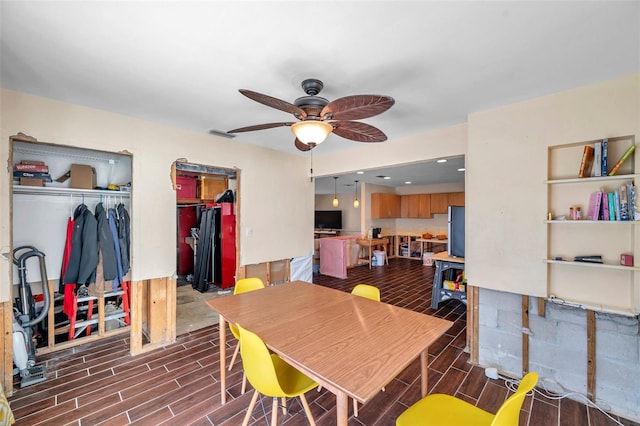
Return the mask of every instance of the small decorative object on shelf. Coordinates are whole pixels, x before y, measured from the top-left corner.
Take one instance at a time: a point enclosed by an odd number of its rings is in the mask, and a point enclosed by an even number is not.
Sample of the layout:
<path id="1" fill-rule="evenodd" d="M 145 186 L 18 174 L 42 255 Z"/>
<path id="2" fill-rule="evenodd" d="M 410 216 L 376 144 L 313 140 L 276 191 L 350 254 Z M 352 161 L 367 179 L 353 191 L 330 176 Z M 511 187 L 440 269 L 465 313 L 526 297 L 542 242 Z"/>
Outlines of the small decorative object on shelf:
<path id="1" fill-rule="evenodd" d="M 628 253 L 624 253 L 620 255 L 620 264 L 626 266 L 634 266 L 634 262 L 633 255 Z"/>

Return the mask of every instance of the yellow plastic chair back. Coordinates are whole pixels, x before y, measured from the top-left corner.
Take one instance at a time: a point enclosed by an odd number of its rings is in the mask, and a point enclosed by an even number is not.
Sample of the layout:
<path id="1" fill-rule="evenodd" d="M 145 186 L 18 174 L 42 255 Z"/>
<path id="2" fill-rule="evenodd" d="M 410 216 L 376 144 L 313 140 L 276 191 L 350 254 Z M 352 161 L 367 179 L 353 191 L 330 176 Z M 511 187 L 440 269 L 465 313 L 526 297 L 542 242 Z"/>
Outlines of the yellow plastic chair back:
<path id="1" fill-rule="evenodd" d="M 352 290 L 351 294 L 366 298 L 380 302 L 380 292 L 377 287 L 365 284 L 358 284 Z"/>
<path id="2" fill-rule="evenodd" d="M 518 425 L 520 412 L 523 403 L 527 393 L 533 389 L 537 383 L 538 379 L 538 374 L 534 372 L 531 372 L 524 376 L 519 385 L 517 391 L 502 404 L 497 413 L 491 425 L 494 426 L 505 426 Z"/>
<path id="3" fill-rule="evenodd" d="M 525 396 L 536 384 L 538 380 L 538 373 L 532 372 L 524 376 L 516 392 L 503 403 L 495 415 L 453 396 L 444 394 L 433 394 L 421 399 L 402 413 L 396 420 L 396 426 L 424 426 L 457 425 L 492 426 L 518 426 L 520 412 Z"/>
<path id="4" fill-rule="evenodd" d="M 244 371 L 250 383 L 259 393 L 271 397 L 293 397 L 298 396 L 318 386 L 315 382 L 299 371 L 285 362 L 277 354 L 271 354 L 261 338 L 254 333 L 237 325 L 240 335 L 240 349 Z"/>
<path id="5" fill-rule="evenodd" d="M 248 292 L 260 289 L 265 288 L 263 281 L 259 278 L 246 278 L 238 280 L 235 285 L 234 290 L 234 295 Z M 239 334 L 237 329 L 235 325 L 230 323 L 229 326 L 230 330 L 236 339 L 239 339 Z"/>

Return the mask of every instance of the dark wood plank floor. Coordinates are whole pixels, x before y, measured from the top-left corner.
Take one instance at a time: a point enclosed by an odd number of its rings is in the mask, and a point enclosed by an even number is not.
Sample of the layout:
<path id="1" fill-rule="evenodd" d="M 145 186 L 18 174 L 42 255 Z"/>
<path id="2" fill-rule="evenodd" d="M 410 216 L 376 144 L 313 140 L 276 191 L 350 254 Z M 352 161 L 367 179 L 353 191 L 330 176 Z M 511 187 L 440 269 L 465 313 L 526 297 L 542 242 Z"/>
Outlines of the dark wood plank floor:
<path id="1" fill-rule="evenodd" d="M 23 389 L 18 389 L 9 400 L 19 425 L 240 425 L 253 391 L 240 395 L 241 368 L 238 362 L 228 377 L 228 402 L 223 407 L 220 402 L 218 324 L 177 337 L 175 344 L 135 357 L 128 355 L 128 338 L 116 337 L 40 357 L 38 361 L 46 363 L 49 376 L 48 381 Z M 454 326 L 429 349 L 429 391 L 455 395 L 493 413 L 509 394 L 502 380 L 486 379 L 483 369 L 468 364 L 468 354 L 464 351 L 466 340 L 466 307 L 456 301 L 443 302 L 436 311 L 430 308 L 433 269 L 413 260 L 392 258 L 388 266 L 369 269 L 365 266 L 349 269 L 349 279 L 341 280 L 319 275 L 314 275 L 314 283 L 350 292 L 356 283 L 369 283 L 381 288 L 381 301 L 454 321 Z M 358 417 L 350 416 L 350 426 L 375 425 L 393 425 L 397 416 L 420 397 L 419 366 L 415 361 L 372 400 L 360 408 Z M 617 424 L 597 410 L 567 399 L 559 401 L 537 395 L 525 399 L 519 425 L 529 426 L 566 425 L 602 426 Z M 314 390 L 306 394 L 317 425 L 335 425 L 335 397 L 326 390 L 319 392 Z M 302 413 L 289 413 L 284 423 L 292 426 L 309 424 Z M 251 424 L 268 424 L 258 403 Z M 228 331 L 229 358 L 236 341 Z M 615 417 L 625 426 L 640 425 Z M 270 401 L 265 401 L 265 412 L 270 413 Z M 291 402 L 291 408 L 298 409 L 297 403 Z"/>

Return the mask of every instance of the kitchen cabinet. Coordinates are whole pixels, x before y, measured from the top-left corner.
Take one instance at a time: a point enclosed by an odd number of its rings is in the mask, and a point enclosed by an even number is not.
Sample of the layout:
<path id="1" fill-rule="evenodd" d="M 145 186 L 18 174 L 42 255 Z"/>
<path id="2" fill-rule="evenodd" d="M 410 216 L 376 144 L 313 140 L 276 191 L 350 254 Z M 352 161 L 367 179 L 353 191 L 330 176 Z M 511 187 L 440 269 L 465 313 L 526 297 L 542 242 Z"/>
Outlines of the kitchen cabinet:
<path id="1" fill-rule="evenodd" d="M 401 217 L 401 203 L 399 195 L 386 193 L 371 193 L 371 218 L 376 219 L 397 218 Z"/>
<path id="2" fill-rule="evenodd" d="M 431 201 L 430 194 L 410 194 L 401 196 L 401 218 L 432 218 L 431 205 Z"/>

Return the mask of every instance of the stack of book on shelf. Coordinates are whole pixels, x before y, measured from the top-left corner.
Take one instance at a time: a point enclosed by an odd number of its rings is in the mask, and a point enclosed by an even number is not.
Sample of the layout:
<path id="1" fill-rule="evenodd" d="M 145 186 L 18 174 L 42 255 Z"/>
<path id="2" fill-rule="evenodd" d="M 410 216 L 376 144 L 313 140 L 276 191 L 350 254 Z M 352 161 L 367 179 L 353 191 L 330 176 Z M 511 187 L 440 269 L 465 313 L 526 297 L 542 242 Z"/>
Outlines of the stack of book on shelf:
<path id="1" fill-rule="evenodd" d="M 587 213 L 587 220 L 624 221 L 630 221 L 635 220 L 635 210 L 636 192 L 633 182 L 627 182 L 610 192 L 602 190 L 595 192 L 590 195 L 589 203 Z"/>
<path id="2" fill-rule="evenodd" d="M 584 256 L 576 256 L 574 259 L 575 262 L 596 263 L 602 264 L 603 263 L 602 258 L 602 256 L 598 255 L 588 255 Z"/>
<path id="3" fill-rule="evenodd" d="M 618 171 L 620 167 L 630 155 L 637 149 L 635 144 L 631 145 L 620 158 L 616 164 L 609 170 L 608 167 L 608 139 L 604 138 L 601 142 L 597 142 L 592 146 L 587 144 L 584 148 L 578 175 L 580 178 L 589 177 L 614 176 Z"/>
<path id="4" fill-rule="evenodd" d="M 25 186 L 38 186 L 43 187 L 45 182 L 52 182 L 52 179 L 49 173 L 49 167 L 42 161 L 24 160 L 19 163 L 14 165 L 14 169 L 13 176 L 14 180 L 18 180 L 20 185 Z"/>

